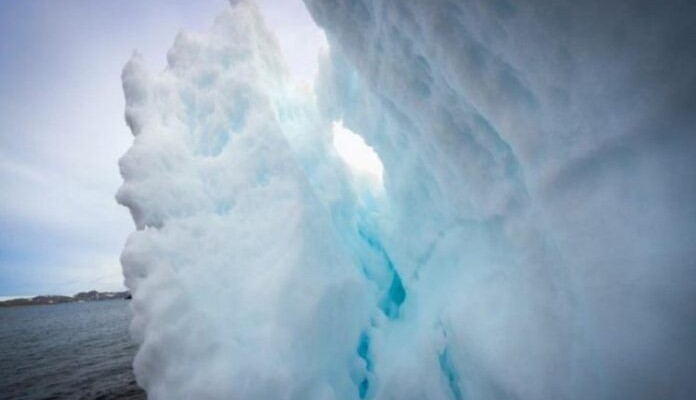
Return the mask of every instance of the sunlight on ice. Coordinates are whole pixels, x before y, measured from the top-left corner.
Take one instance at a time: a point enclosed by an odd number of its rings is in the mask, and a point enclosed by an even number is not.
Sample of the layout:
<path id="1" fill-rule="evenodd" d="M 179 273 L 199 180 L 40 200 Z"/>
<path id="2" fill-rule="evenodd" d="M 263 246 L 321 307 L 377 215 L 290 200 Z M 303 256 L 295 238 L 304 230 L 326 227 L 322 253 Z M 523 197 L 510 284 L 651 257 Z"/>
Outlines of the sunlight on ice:
<path id="1" fill-rule="evenodd" d="M 366 144 L 364 139 L 349 129 L 343 126 L 343 121 L 334 121 L 332 126 L 333 142 L 333 146 L 341 157 L 352 169 L 370 174 L 375 177 L 381 182 L 383 177 L 383 166 L 381 160 L 372 147 Z"/>

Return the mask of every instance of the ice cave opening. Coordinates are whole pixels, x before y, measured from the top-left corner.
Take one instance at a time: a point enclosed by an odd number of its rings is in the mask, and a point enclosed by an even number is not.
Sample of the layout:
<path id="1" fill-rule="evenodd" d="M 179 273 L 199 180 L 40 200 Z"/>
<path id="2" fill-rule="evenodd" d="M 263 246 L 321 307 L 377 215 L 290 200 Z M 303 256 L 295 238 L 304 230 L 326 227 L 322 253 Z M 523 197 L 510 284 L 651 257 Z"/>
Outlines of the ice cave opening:
<path id="1" fill-rule="evenodd" d="M 343 125 L 343 121 L 339 120 L 332 123 L 333 146 L 342 159 L 353 169 L 360 172 L 366 173 L 375 178 L 380 182 L 382 181 L 384 168 L 380 158 L 373 148 L 367 144 L 363 138 L 359 135 Z"/>

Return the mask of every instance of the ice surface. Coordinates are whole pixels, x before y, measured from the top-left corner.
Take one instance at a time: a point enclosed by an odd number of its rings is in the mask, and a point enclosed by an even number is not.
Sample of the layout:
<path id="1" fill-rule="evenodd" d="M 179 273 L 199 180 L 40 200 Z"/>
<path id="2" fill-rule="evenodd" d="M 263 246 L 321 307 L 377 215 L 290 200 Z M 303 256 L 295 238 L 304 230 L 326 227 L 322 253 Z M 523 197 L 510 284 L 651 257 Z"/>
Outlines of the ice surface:
<path id="1" fill-rule="evenodd" d="M 169 69 L 158 75 L 148 74 L 137 54 L 124 69 L 123 78 L 127 102 L 126 117 L 136 137 L 133 146 L 120 162 L 124 182 L 117 199 L 130 208 L 139 230 L 130 237 L 122 256 L 127 285 L 133 292 L 134 321 L 131 329 L 142 344 L 134 365 L 138 380 L 152 398 L 269 398 L 330 398 L 334 392 L 346 392 L 356 388 L 350 376 L 361 372 L 355 353 L 361 331 L 369 317 L 369 290 L 332 224 L 330 203 L 316 195 L 309 178 L 322 171 L 305 172 L 313 146 L 330 148 L 328 126 L 324 140 L 309 128 L 323 129 L 311 105 L 311 94 L 292 98 L 293 86 L 288 80 L 274 40 L 262 25 L 254 8 L 243 2 L 218 18 L 212 31 L 204 35 L 181 34 L 168 56 Z M 295 143 L 308 159 L 297 158 L 287 140 L 297 134 L 308 136 L 318 143 Z"/>
<path id="2" fill-rule="evenodd" d="M 482 1 L 304 0 L 316 21 L 326 32 L 331 48 L 320 60 L 320 70 L 312 88 L 295 83 L 253 4 L 236 0 L 206 34 L 180 34 L 168 56 L 168 69 L 158 74 L 149 73 L 138 54 L 123 69 L 127 119 L 135 142 L 120 164 L 124 182 L 117 199 L 130 208 L 138 230 L 129 238 L 122 256 L 127 286 L 133 291 L 133 333 L 142 345 L 134 364 L 138 381 L 152 398 L 329 399 L 577 399 L 688 398 L 696 392 L 696 309 L 695 277 L 696 217 L 695 56 L 693 7 L 685 3 L 626 5 L 603 2 Z M 359 134 L 376 153 L 368 155 L 380 176 L 360 170 L 335 142 Z"/>

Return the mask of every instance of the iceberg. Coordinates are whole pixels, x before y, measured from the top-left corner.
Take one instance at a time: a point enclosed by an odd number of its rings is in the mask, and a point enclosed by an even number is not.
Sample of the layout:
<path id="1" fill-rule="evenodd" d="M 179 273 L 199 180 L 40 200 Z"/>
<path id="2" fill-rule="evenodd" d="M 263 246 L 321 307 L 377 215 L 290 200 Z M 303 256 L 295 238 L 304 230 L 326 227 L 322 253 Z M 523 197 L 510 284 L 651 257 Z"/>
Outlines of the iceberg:
<path id="1" fill-rule="evenodd" d="M 134 136 L 133 145 L 119 162 L 124 182 L 116 198 L 130 210 L 137 229 L 128 239 L 121 257 L 126 283 L 133 296 L 131 333 L 141 345 L 133 365 L 138 382 L 152 399 L 566 399 L 687 398 L 696 391 L 696 308 L 693 261 L 696 257 L 696 53 L 694 7 L 675 1 L 673 7 L 645 2 L 640 10 L 618 3 L 472 1 L 304 0 L 331 45 L 321 56 L 319 71 L 311 87 L 294 80 L 274 38 L 252 1 L 235 0 L 206 33 L 180 33 L 167 57 L 167 69 L 152 74 L 137 53 L 122 70 L 127 122 Z"/>

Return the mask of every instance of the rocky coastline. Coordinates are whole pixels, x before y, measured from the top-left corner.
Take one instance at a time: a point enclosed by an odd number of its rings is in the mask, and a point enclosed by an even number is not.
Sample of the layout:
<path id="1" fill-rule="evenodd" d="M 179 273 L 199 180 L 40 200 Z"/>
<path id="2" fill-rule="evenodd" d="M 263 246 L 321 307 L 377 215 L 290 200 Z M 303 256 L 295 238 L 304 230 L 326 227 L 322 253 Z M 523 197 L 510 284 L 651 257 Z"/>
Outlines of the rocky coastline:
<path id="1" fill-rule="evenodd" d="M 3 301 L 0 301 L 0 307 L 24 306 L 35 305 L 48 305 L 69 303 L 97 301 L 118 300 L 127 300 L 131 298 L 130 291 L 110 292 L 100 292 L 93 290 L 91 291 L 78 293 L 72 296 L 56 295 L 42 295 L 29 298 L 20 298 Z"/>

